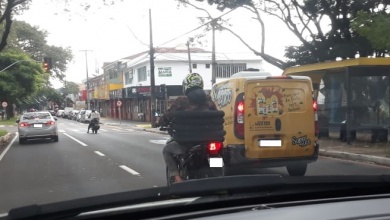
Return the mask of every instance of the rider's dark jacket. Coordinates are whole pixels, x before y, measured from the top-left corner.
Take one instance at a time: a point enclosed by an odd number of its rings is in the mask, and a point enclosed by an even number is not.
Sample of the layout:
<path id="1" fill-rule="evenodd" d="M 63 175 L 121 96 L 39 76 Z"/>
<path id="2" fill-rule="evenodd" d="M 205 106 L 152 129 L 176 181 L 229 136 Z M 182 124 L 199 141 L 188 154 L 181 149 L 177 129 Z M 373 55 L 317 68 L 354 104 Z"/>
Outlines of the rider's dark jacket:
<path id="1" fill-rule="evenodd" d="M 162 116 L 158 122 L 157 125 L 158 127 L 163 126 L 168 126 L 171 121 L 173 117 L 173 112 L 178 111 L 200 111 L 217 110 L 215 103 L 212 100 L 210 95 L 207 95 L 203 89 L 195 89 L 193 90 L 188 92 L 186 96 L 181 96 L 175 99 L 175 100 L 170 107 Z"/>

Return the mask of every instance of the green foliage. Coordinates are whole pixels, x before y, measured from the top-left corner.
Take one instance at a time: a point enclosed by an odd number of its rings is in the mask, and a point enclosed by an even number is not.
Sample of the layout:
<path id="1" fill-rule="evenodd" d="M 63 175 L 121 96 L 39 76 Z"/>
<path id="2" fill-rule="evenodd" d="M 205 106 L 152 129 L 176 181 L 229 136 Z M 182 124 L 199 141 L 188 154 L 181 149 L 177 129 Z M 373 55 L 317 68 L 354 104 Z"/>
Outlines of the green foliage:
<path id="1" fill-rule="evenodd" d="M 390 49 L 390 14 L 386 13 L 369 13 L 361 11 L 357 14 L 356 19 L 352 22 L 352 27 L 356 32 L 365 37 L 369 40 L 374 48 L 378 50 L 384 50 L 388 52 Z"/>
<path id="2" fill-rule="evenodd" d="M 24 54 L 13 52 L 9 52 L 5 53 L 0 53 L 0 69 L 2 70 L 7 67 L 14 63 L 15 64 L 4 71 L 0 72 L 0 100 L 4 100 L 10 103 L 15 103 L 19 102 L 21 98 L 26 97 L 33 93 L 37 90 L 39 86 L 47 84 L 48 80 L 48 75 L 44 73 L 44 71 L 40 63 L 36 62 Z M 22 62 L 15 63 L 15 62 L 20 61 Z"/>
<path id="3" fill-rule="evenodd" d="M 62 88 L 61 87 L 61 92 L 66 95 L 71 94 L 75 95 L 79 94 L 80 90 L 80 88 L 78 84 L 74 82 L 66 82 L 66 86 Z"/>
<path id="4" fill-rule="evenodd" d="M 229 9 L 240 7 L 248 9 L 248 12 L 253 13 L 253 17 L 259 21 L 263 40 L 265 37 L 263 29 L 268 26 L 272 26 L 272 24 L 264 24 L 261 17 L 265 14 L 273 16 L 284 22 L 288 30 L 292 32 L 301 42 L 302 44 L 298 46 L 290 46 L 285 49 L 285 56 L 288 62 L 272 62 L 277 59 L 265 53 L 263 48 L 260 52 L 244 42 L 242 38 L 237 34 L 225 27 L 224 29 L 229 31 L 240 39 L 247 47 L 270 63 L 280 68 L 285 68 L 291 66 L 320 62 L 331 60 L 353 58 L 358 54 L 362 57 L 373 56 L 384 56 L 388 51 L 390 42 L 389 37 L 389 32 L 390 25 L 388 15 L 389 8 L 388 0 L 354 0 L 332 1 L 307 0 L 303 1 L 291 0 L 262 0 L 258 1 L 252 0 L 194 0 L 193 2 L 203 2 L 207 1 L 209 4 L 214 5 L 220 10 Z M 182 3 L 190 2 L 190 0 L 177 0 Z M 354 20 L 355 25 L 351 24 Z"/>
<path id="5" fill-rule="evenodd" d="M 0 137 L 5 136 L 7 134 L 9 133 L 5 130 L 1 130 L 0 128 Z M 16 122 L 12 123 L 15 124 L 15 123 Z M 0 122 L 1 124 L 1 120 Z"/>
<path id="6" fill-rule="evenodd" d="M 72 52 L 69 48 L 65 48 L 54 46 L 48 45 L 46 40 L 48 33 L 47 31 L 39 29 L 39 27 L 34 27 L 27 23 L 23 21 L 14 21 L 10 34 L 8 38 L 8 45 L 5 50 L 11 51 L 15 51 L 24 52 L 30 55 L 32 59 L 39 61 L 43 61 L 43 57 L 51 57 L 53 66 L 52 70 L 52 77 L 59 78 L 61 81 L 64 77 L 63 73 L 67 70 L 67 65 L 73 58 Z"/>

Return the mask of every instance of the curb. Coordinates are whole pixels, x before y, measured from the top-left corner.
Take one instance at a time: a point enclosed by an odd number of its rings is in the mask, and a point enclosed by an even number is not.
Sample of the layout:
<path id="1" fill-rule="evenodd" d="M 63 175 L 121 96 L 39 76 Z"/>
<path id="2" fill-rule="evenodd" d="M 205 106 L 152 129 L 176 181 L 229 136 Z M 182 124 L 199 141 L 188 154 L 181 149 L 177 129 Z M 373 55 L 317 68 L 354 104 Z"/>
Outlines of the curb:
<path id="1" fill-rule="evenodd" d="M 358 161 L 362 161 L 374 163 L 379 165 L 388 166 L 390 167 L 390 158 L 380 157 L 376 156 L 359 154 L 343 152 L 339 151 L 333 151 L 320 149 L 320 153 L 319 151 L 320 156 L 324 156 L 338 158 L 348 160 Z"/>

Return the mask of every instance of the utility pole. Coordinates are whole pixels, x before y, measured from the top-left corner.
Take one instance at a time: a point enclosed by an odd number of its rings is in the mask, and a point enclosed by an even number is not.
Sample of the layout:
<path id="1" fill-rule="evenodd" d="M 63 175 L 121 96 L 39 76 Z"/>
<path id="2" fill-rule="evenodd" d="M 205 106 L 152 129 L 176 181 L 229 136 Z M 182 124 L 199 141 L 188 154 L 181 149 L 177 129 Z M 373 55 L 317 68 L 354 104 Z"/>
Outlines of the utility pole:
<path id="1" fill-rule="evenodd" d="M 85 110 L 90 110 L 90 104 L 89 89 L 89 83 L 88 68 L 88 64 L 87 59 L 88 61 L 87 52 L 91 52 L 93 50 L 80 50 L 81 52 L 85 52 L 86 64 L 86 75 L 87 79 L 86 77 L 87 83 L 86 82 L 87 86 L 86 85 L 87 92 L 87 96 L 86 107 L 87 109 Z"/>
<path id="2" fill-rule="evenodd" d="M 192 41 L 192 38 L 191 38 L 187 41 L 187 45 L 186 43 L 188 50 L 188 54 L 189 68 L 189 72 L 192 73 L 192 64 L 190 50 L 190 41 Z"/>
<path id="3" fill-rule="evenodd" d="M 150 36 L 150 73 L 151 95 L 150 105 L 151 113 L 151 127 L 154 128 L 156 127 L 155 118 L 155 85 L 154 66 L 154 50 L 153 46 L 152 29 L 152 24 L 151 9 L 149 9 L 149 16 Z"/>
<path id="4" fill-rule="evenodd" d="M 65 100 L 65 107 L 68 107 L 67 96 L 68 98 L 68 94 L 67 83 L 66 76 L 65 74 L 65 79 L 64 83 L 65 87 L 64 86 Z"/>
<path id="5" fill-rule="evenodd" d="M 215 54 L 215 31 L 216 21 L 217 20 L 213 19 L 210 24 L 211 24 L 212 28 L 212 84 L 213 86 L 216 82 L 216 71 L 217 66 Z"/>

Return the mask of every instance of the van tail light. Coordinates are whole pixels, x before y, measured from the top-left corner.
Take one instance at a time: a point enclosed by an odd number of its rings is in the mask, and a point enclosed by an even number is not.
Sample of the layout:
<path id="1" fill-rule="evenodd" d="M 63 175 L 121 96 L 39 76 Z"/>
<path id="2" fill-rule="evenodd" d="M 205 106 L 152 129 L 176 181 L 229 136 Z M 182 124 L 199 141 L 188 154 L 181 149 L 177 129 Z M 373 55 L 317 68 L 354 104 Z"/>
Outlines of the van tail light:
<path id="1" fill-rule="evenodd" d="M 316 100 L 313 100 L 313 104 L 314 116 L 314 122 L 315 132 L 315 136 L 318 137 L 319 133 L 318 115 L 317 111 L 318 109 L 318 104 Z"/>
<path id="2" fill-rule="evenodd" d="M 223 143 L 221 142 L 210 142 L 208 145 L 207 149 L 209 154 L 210 155 L 214 155 L 219 154 L 219 153 L 221 150 L 223 146 Z"/>
<path id="3" fill-rule="evenodd" d="M 244 94 L 243 93 L 238 96 L 236 101 L 235 108 L 234 113 L 235 111 L 234 126 L 234 132 L 236 137 L 242 139 L 244 139 L 244 111 L 245 113 L 244 101 L 243 96 L 244 98 Z"/>
<path id="4" fill-rule="evenodd" d="M 19 126 L 22 127 L 28 127 L 29 125 L 29 124 L 25 122 L 23 122 L 19 123 Z"/>
<path id="5" fill-rule="evenodd" d="M 51 125 L 54 125 L 55 123 L 55 121 L 49 121 L 45 124 L 49 126 Z"/>

